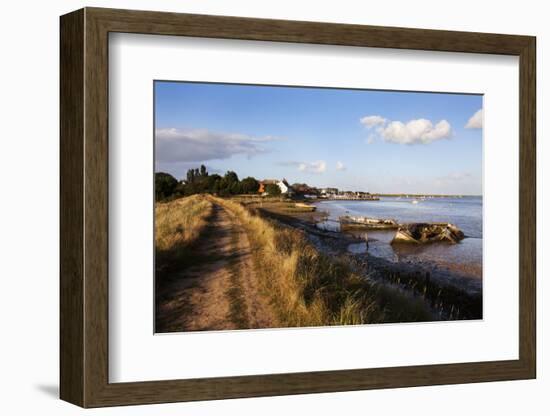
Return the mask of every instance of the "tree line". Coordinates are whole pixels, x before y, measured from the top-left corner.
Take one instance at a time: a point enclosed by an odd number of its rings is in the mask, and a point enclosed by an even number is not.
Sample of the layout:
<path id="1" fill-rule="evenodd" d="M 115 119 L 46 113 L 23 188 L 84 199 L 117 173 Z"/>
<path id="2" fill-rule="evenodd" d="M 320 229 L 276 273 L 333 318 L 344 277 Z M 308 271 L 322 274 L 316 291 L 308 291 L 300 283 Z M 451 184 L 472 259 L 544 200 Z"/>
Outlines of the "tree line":
<path id="1" fill-rule="evenodd" d="M 258 192 L 260 185 L 259 181 L 252 177 L 247 177 L 241 180 L 234 171 L 228 171 L 222 176 L 218 174 L 209 174 L 205 166 L 201 164 L 200 168 L 189 169 L 184 180 L 180 181 L 168 173 L 161 172 L 155 173 L 155 197 L 157 201 L 183 196 L 187 196 L 202 193 L 207 193 L 216 194 L 220 196 L 226 196 L 242 194 L 254 194 Z M 270 194 L 280 194 L 280 190 L 278 186 L 274 185 L 276 190 L 268 185 L 266 192 Z"/>

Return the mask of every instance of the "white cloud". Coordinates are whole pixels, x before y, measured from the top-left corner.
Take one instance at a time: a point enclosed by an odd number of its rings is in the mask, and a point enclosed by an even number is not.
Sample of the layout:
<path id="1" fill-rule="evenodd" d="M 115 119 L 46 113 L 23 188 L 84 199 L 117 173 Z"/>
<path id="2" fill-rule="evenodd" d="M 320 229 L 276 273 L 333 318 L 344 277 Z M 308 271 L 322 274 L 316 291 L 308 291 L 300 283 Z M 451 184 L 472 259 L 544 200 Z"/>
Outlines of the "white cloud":
<path id="1" fill-rule="evenodd" d="M 376 127 L 366 140 L 367 144 L 371 144 L 375 141 L 376 137 L 381 137 L 387 142 L 403 144 L 427 144 L 442 139 L 451 137 L 452 131 L 451 126 L 446 120 L 442 120 L 434 125 L 430 120 L 424 119 L 416 119 L 405 122 L 389 120 L 379 115 L 363 116 L 360 121 L 367 129 L 371 130 Z"/>
<path id="2" fill-rule="evenodd" d="M 230 133 L 220 133 L 202 129 L 188 130 L 172 128 L 167 128 L 163 129 L 157 129 L 155 133 L 155 156 L 157 162 L 196 162 L 219 159 L 227 159 L 234 155 L 245 155 L 249 157 L 259 154 L 267 152 L 267 150 L 262 144 L 275 139 L 271 137 L 256 138 L 242 134 Z"/>
<path id="3" fill-rule="evenodd" d="M 472 115 L 465 126 L 465 128 L 470 129 L 481 129 L 483 126 L 483 109 L 479 109 L 473 116 Z"/>
<path id="4" fill-rule="evenodd" d="M 339 161 L 337 161 L 336 164 L 336 170 L 339 171 L 345 171 L 347 169 L 343 162 Z"/>
<path id="5" fill-rule="evenodd" d="M 442 120 L 434 125 L 430 120 L 424 119 L 415 119 L 405 123 L 398 121 L 392 121 L 387 126 L 379 128 L 379 134 L 388 142 L 403 144 L 427 144 L 441 139 L 450 138 L 452 131 L 451 126 L 446 120 Z"/>
<path id="6" fill-rule="evenodd" d="M 326 162 L 322 160 L 318 160 L 320 161 L 308 162 L 303 162 L 299 163 L 298 168 L 300 171 L 310 173 L 315 173 L 317 174 L 322 173 L 326 171 Z"/>
<path id="7" fill-rule="evenodd" d="M 311 162 L 289 161 L 285 161 L 276 163 L 280 166 L 291 167 L 297 168 L 300 172 L 315 173 L 322 173 L 326 171 L 327 165 L 324 160 L 320 160 Z"/>
<path id="8" fill-rule="evenodd" d="M 386 119 L 378 115 L 372 115 L 370 116 L 366 116 L 361 118 L 360 120 L 361 124 L 365 125 L 367 128 L 371 128 L 371 127 L 384 125 L 387 121 Z"/>

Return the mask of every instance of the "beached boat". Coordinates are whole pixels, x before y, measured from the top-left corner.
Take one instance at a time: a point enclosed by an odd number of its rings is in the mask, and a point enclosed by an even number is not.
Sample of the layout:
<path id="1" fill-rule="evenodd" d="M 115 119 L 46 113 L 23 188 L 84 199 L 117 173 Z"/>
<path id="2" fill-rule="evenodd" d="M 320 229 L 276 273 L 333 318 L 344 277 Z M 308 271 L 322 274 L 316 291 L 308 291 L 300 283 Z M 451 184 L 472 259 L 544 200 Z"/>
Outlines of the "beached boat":
<path id="1" fill-rule="evenodd" d="M 453 224 L 447 223 L 412 223 L 410 224 L 403 224 L 399 225 L 395 236 L 392 241 L 392 244 L 399 243 L 411 243 L 420 244 L 438 242 L 443 242 L 456 243 L 465 238 L 464 234 L 458 227 Z"/>
<path id="2" fill-rule="evenodd" d="M 339 217 L 340 225 L 343 229 L 350 228 L 382 229 L 397 229 L 399 225 L 395 220 L 391 219 L 383 219 L 373 218 L 361 216 L 351 216 L 347 215 Z"/>
<path id="3" fill-rule="evenodd" d="M 318 208 L 316 206 L 300 202 L 298 202 L 294 204 L 296 208 L 298 208 L 306 210 L 314 211 Z"/>

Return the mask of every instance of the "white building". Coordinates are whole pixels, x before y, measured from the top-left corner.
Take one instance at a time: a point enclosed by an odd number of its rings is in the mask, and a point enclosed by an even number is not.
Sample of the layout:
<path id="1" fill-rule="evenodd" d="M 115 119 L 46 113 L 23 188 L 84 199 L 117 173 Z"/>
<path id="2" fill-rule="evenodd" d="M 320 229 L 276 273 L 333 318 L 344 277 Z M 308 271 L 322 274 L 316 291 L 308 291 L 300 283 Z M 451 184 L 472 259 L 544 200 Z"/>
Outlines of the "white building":
<path id="1" fill-rule="evenodd" d="M 292 194 L 292 189 L 291 187 L 286 180 L 286 179 L 281 180 L 275 179 L 267 179 L 260 181 L 260 187 L 259 191 L 262 195 L 266 195 L 267 193 L 265 191 L 265 186 L 269 184 L 274 184 L 278 186 L 281 191 L 281 194 L 289 195 Z"/>
<path id="2" fill-rule="evenodd" d="M 287 181 L 283 179 L 281 182 L 281 180 L 277 181 L 277 185 L 280 189 L 282 194 L 286 194 L 289 193 L 290 187 L 286 182 Z"/>

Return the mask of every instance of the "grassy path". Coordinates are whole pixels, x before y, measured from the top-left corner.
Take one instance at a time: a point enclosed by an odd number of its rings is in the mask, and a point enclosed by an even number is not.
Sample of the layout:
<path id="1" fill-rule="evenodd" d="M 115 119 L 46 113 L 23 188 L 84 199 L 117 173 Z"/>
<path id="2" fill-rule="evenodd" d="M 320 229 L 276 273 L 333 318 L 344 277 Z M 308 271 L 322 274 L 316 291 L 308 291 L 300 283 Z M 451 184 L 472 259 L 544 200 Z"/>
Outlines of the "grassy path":
<path id="1" fill-rule="evenodd" d="M 236 216 L 224 207 L 214 203 L 207 225 L 193 246 L 191 259 L 185 266 L 169 274 L 164 280 L 162 286 L 158 288 L 156 314 L 156 332 L 171 332 L 205 330 L 222 330 L 248 328 L 268 328 L 277 326 L 277 321 L 266 298 L 260 293 L 249 240 L 243 227 Z"/>

